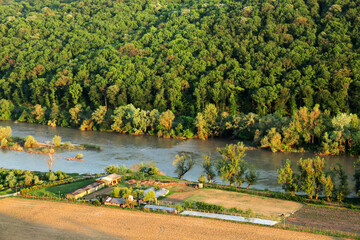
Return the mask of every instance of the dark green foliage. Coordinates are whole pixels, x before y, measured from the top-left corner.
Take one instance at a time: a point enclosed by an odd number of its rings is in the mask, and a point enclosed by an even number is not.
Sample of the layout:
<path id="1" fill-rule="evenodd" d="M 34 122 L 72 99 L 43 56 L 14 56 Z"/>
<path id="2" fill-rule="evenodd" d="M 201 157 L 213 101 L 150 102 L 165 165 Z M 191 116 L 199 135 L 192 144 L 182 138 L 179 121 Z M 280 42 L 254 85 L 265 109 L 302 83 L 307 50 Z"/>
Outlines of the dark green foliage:
<path id="1" fill-rule="evenodd" d="M 207 0 L 185 1 L 162 0 L 155 2 L 139 0 L 133 1 L 38 1 L 33 0 L 25 1 L 16 0 L 0 3 L 0 120 L 15 119 L 22 121 L 61 126 L 81 127 L 85 129 L 111 130 L 131 134 L 154 134 L 165 137 L 193 138 L 194 134 L 201 139 L 213 136 L 223 136 L 252 141 L 257 145 L 276 151 L 289 150 L 293 148 L 315 148 L 327 154 L 339 154 L 345 152 L 355 155 L 360 154 L 360 139 L 359 126 L 356 115 L 360 113 L 360 63 L 359 24 L 360 6 L 359 1 L 340 1 L 326 0 L 313 2 L 284 0 L 270 2 L 262 1 L 211 1 Z"/>
<path id="2" fill-rule="evenodd" d="M 105 172 L 109 174 L 115 173 L 121 175 L 128 173 L 130 173 L 132 172 L 128 169 L 127 169 L 125 165 L 120 166 L 118 165 L 114 166 L 116 165 L 110 165 L 105 168 Z"/>
<path id="3" fill-rule="evenodd" d="M 355 188 L 355 192 L 360 198 L 360 159 L 358 159 L 357 162 L 354 163 L 355 173 L 354 172 Z"/>
<path id="4" fill-rule="evenodd" d="M 343 165 L 339 163 L 336 163 L 338 164 L 334 167 L 332 169 L 334 175 L 333 176 L 334 188 L 334 192 L 336 197 L 339 202 L 342 202 L 345 198 L 349 192 L 347 179 L 348 177 L 345 172 L 343 168 Z"/>
<path id="5" fill-rule="evenodd" d="M 28 171 L 17 169 L 0 169 L 0 191 L 9 188 L 15 188 L 29 187 L 35 185 L 40 185 L 46 182 L 52 182 L 56 180 L 62 180 L 69 179 L 69 176 L 65 173 L 61 171 L 56 171 L 56 173 L 51 172 L 45 173 L 38 172 Z"/>
<path id="6" fill-rule="evenodd" d="M 255 184 L 257 181 L 259 177 L 259 173 L 255 170 L 254 166 L 250 166 L 250 167 L 247 172 L 245 176 L 245 180 L 248 185 L 247 188 L 248 190 L 250 186 Z"/>
<path id="7" fill-rule="evenodd" d="M 254 109 L 261 115 L 276 111 L 283 115 L 301 106 L 311 108 L 317 103 L 333 112 L 352 110 L 358 114 L 360 97 L 358 28 L 359 2 L 352 1 L 335 2 L 331 0 L 320 1 L 315 3 L 284 1 L 271 2 L 259 1 L 160 1 L 156 3 L 144 1 L 92 1 L 39 2 L 31 0 L 25 3 L 20 1 L 6 2 L 0 6 L 0 35 L 2 50 L 0 54 L 0 98 L 12 100 L 14 104 L 39 104 L 50 110 L 55 102 L 61 109 L 68 109 L 78 104 L 89 106 L 95 109 L 101 106 L 112 108 L 130 103 L 143 109 L 170 110 L 195 115 L 195 111 L 200 111 L 209 103 L 213 103 L 220 110 L 228 109 L 232 114 L 239 110 L 248 111 Z M 51 118 L 57 118 L 55 111 Z"/>
<path id="8" fill-rule="evenodd" d="M 156 163 L 154 162 L 147 162 L 145 163 L 141 163 L 140 166 L 139 172 L 145 173 L 151 176 L 153 175 L 157 175 L 159 172 L 158 168 L 156 167 Z"/>
<path id="9" fill-rule="evenodd" d="M 201 210 L 203 210 L 211 212 L 217 212 L 221 213 L 224 212 L 225 208 L 222 206 L 217 205 L 213 204 L 209 204 L 204 202 L 197 202 L 195 203 L 196 209 Z"/>

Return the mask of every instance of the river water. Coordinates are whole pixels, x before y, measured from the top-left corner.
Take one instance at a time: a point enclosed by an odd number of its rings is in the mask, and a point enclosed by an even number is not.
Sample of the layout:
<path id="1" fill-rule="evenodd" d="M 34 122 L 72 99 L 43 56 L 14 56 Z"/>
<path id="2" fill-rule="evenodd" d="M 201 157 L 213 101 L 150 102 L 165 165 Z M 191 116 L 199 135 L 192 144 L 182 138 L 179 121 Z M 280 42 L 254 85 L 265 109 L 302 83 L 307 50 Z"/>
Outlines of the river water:
<path id="1" fill-rule="evenodd" d="M 10 126 L 12 129 L 12 135 L 22 137 L 30 135 L 34 136 L 39 142 L 51 141 L 55 134 L 62 137 L 62 142 L 69 141 L 74 144 L 86 143 L 100 145 L 103 150 L 99 151 L 82 150 L 66 151 L 55 154 L 56 162 L 53 166 L 53 171 L 60 170 L 65 172 L 94 173 L 104 172 L 104 168 L 109 165 L 124 165 L 128 167 L 133 164 L 141 162 L 154 161 L 159 169 L 166 174 L 170 176 L 175 176 L 173 162 L 175 155 L 182 151 L 191 152 L 194 158 L 197 162 L 194 168 L 183 177 L 189 180 L 197 180 L 202 171 L 201 164 L 202 156 L 210 153 L 214 161 L 220 159 L 220 155 L 216 151 L 216 147 L 223 147 L 227 144 L 236 143 L 236 141 L 221 139 L 209 139 L 204 141 L 196 139 L 188 140 L 168 139 L 158 138 L 155 136 L 139 136 L 123 135 L 115 133 L 103 132 L 85 132 L 71 128 L 52 127 L 34 124 L 24 123 L 14 123 L 10 121 L 1 121 L 0 126 Z M 259 189 L 266 189 L 281 191 L 281 187 L 277 182 L 277 170 L 280 166 L 283 160 L 289 159 L 295 164 L 297 160 L 301 158 L 314 157 L 313 153 L 275 153 L 265 150 L 247 150 L 245 159 L 249 164 L 253 164 L 260 174 L 258 182 L 253 187 Z M 43 155 L 31 154 L 23 152 L 0 150 L 0 167 L 9 168 L 16 168 L 30 170 L 47 171 L 47 164 Z M 353 164 L 356 160 L 355 158 L 340 156 L 342 157 L 325 157 L 327 168 L 334 165 L 338 162 L 344 165 L 344 168 L 348 175 L 351 189 L 353 191 L 353 179 L 354 169 Z M 66 158 L 75 156 L 81 152 L 84 156 L 84 161 L 67 161 Z"/>

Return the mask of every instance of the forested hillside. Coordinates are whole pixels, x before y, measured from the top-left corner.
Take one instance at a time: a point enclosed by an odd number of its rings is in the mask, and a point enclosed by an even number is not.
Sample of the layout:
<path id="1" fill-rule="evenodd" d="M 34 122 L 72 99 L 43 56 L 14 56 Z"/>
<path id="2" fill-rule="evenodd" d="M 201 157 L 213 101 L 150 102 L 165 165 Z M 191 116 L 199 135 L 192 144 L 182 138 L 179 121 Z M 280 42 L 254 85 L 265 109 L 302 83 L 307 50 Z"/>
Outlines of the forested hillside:
<path id="1" fill-rule="evenodd" d="M 275 112 L 287 114 L 304 105 L 310 110 L 317 102 L 323 110 L 359 113 L 360 91 L 360 29 L 360 0 L 302 0 L 257 1 L 253 0 L 235 1 L 179 1 L 175 0 L 159 1 L 132 0 L 112 1 L 99 0 L 71 1 L 18 1 L 0 0 L 0 98 L 11 100 L 15 105 L 38 104 L 50 108 L 54 102 L 62 109 L 68 109 L 79 103 L 94 109 L 102 105 L 112 108 L 130 103 L 142 109 L 171 110 L 176 113 L 195 116 L 196 112 L 201 111 L 207 103 L 213 103 L 221 111 L 225 110 L 245 112 L 252 111 L 262 115 Z"/>
<path id="2" fill-rule="evenodd" d="M 36 0 L 22 1 L 0 0 L 0 120 L 12 119 L 51 125 L 79 127 L 83 130 L 110 130 L 122 133 L 139 134 L 155 134 L 159 136 L 187 138 L 197 137 L 203 139 L 213 136 L 223 136 L 251 141 L 255 145 L 277 151 L 284 151 L 304 147 L 318 150 L 326 154 L 339 154 L 345 152 L 355 155 L 360 154 L 360 121 L 357 116 L 360 112 L 360 0 L 279 0 L 275 1 L 255 0 L 240 1 L 228 0 L 202 0 L 198 1 L 162 0 L 158 1 L 134 0 L 94 0 L 76 1 Z"/>

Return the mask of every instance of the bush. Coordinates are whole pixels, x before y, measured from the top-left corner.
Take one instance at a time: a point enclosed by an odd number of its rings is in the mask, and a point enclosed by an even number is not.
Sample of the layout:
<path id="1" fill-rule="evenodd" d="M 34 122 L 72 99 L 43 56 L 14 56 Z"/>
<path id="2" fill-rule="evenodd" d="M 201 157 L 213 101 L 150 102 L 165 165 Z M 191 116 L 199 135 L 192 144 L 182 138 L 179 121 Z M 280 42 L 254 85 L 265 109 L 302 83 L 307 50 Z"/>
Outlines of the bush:
<path id="1" fill-rule="evenodd" d="M 100 206 L 101 204 L 99 200 L 94 200 L 96 201 L 92 201 L 91 203 L 96 206 Z"/>
<path id="2" fill-rule="evenodd" d="M 10 127 L 0 127 L 0 142 L 3 139 L 9 139 L 11 137 L 11 133 L 12 131 Z"/>
<path id="3" fill-rule="evenodd" d="M 118 165 L 114 166 L 116 165 L 110 165 L 105 168 L 106 173 L 110 174 L 115 173 L 121 175 L 128 173 L 132 172 L 128 169 L 127 169 L 125 165 L 120 166 Z"/>
<path id="4" fill-rule="evenodd" d="M 187 199 L 184 203 L 184 208 L 186 209 L 190 209 L 194 208 L 194 204 L 193 201 L 187 201 Z"/>
<path id="5" fill-rule="evenodd" d="M 61 137 L 60 136 L 56 136 L 56 134 L 52 140 L 52 144 L 53 143 L 55 147 L 60 147 L 61 143 Z"/>
<path id="6" fill-rule="evenodd" d="M 37 147 L 38 145 L 37 141 L 35 140 L 33 136 L 30 135 L 26 137 L 25 140 L 24 147 L 27 148 Z"/>
<path id="7" fill-rule="evenodd" d="M 180 204 L 176 204 L 175 209 L 178 213 L 182 212 L 184 209 L 182 205 Z"/>
<path id="8" fill-rule="evenodd" d="M 198 179 L 199 182 L 201 183 L 205 183 L 206 182 L 206 178 L 205 175 L 201 174 Z"/>
<path id="9" fill-rule="evenodd" d="M 156 196 L 154 191 L 151 190 L 147 192 L 143 200 L 146 202 L 154 200 L 156 201 Z"/>
<path id="10" fill-rule="evenodd" d="M 111 191 L 111 196 L 117 198 L 120 196 L 120 188 L 114 188 L 112 192 Z"/>
<path id="11" fill-rule="evenodd" d="M 202 210 L 203 210 L 211 212 L 222 212 L 220 213 L 224 212 L 225 208 L 222 206 L 217 205 L 213 204 L 208 204 L 204 202 L 196 202 L 196 204 L 195 204 L 197 209 Z"/>

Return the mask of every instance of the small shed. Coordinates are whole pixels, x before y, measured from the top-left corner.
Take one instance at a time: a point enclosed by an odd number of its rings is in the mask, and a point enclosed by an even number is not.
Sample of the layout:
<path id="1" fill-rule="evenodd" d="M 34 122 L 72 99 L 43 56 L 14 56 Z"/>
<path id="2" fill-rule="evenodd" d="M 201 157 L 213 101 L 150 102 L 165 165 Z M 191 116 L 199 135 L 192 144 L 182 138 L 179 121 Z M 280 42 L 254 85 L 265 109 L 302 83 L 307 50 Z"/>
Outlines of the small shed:
<path id="1" fill-rule="evenodd" d="M 117 174 L 113 173 L 113 174 L 108 175 L 104 177 L 102 177 L 96 180 L 99 182 L 102 182 L 109 186 L 118 184 L 121 179 L 121 176 Z"/>
<path id="2" fill-rule="evenodd" d="M 104 202 L 105 205 L 117 206 L 121 206 L 125 203 L 126 199 L 122 198 L 119 198 L 107 197 Z"/>

